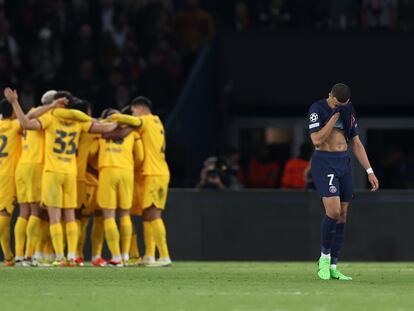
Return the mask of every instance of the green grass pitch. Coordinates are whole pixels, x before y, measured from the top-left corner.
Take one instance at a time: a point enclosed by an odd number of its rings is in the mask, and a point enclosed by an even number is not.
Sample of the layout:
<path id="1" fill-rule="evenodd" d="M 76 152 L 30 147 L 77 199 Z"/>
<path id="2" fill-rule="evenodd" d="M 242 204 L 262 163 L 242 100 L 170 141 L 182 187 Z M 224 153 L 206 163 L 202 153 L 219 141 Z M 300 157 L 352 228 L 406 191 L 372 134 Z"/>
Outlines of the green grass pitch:
<path id="1" fill-rule="evenodd" d="M 342 264 L 341 268 L 344 273 L 354 277 L 354 281 L 344 282 L 334 280 L 322 281 L 316 278 L 316 262 L 302 263 L 233 263 L 179 262 L 168 268 L 26 268 L 0 268 L 0 310 L 62 311 L 71 310 L 112 310 L 191 311 L 200 310 L 227 311 L 243 311 L 322 310 L 414 310 L 414 263 L 362 263 Z"/>

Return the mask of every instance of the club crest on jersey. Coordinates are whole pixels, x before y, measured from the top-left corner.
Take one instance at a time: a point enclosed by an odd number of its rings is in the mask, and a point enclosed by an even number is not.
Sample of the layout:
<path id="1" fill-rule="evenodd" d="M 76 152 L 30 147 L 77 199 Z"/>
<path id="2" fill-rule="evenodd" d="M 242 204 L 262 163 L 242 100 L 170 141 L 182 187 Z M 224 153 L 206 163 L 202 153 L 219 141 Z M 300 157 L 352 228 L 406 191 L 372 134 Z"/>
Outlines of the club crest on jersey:
<path id="1" fill-rule="evenodd" d="M 333 185 L 329 187 L 329 192 L 332 193 L 336 193 L 337 191 L 337 190 L 336 186 L 333 186 Z"/>
<path id="2" fill-rule="evenodd" d="M 318 114 L 316 113 L 312 113 L 309 118 L 311 122 L 316 122 L 318 119 Z"/>

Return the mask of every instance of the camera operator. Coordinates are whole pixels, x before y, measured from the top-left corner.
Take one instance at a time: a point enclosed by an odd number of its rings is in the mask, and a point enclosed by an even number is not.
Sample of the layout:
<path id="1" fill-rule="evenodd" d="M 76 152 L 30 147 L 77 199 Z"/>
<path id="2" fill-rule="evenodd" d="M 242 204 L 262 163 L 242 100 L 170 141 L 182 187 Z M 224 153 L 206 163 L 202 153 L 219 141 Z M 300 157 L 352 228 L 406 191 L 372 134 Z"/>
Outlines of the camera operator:
<path id="1" fill-rule="evenodd" d="M 197 188 L 202 189 L 207 189 L 220 190 L 227 189 L 229 186 L 228 169 L 228 165 L 224 159 L 215 157 L 211 157 L 204 162 L 204 166 L 201 172 L 200 177 L 200 181 L 197 186 Z"/>

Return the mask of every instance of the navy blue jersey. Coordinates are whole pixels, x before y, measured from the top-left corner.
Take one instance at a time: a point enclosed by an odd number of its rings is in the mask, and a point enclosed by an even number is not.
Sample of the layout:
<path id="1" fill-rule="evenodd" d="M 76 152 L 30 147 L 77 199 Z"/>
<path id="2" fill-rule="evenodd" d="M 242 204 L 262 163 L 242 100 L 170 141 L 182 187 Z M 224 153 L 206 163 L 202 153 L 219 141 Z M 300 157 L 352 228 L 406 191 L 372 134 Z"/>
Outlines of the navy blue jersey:
<path id="1" fill-rule="evenodd" d="M 332 115 L 333 111 L 329 106 L 325 98 L 314 103 L 313 103 L 309 109 L 308 116 L 309 132 L 312 133 L 317 132 L 322 129 L 329 120 Z M 350 127 L 350 134 L 348 138 L 352 138 L 359 135 L 358 127 L 355 116 L 354 110 L 350 117 L 349 123 Z M 334 126 L 334 128 L 338 128 L 344 130 L 344 126 L 343 121 L 341 117 Z"/>

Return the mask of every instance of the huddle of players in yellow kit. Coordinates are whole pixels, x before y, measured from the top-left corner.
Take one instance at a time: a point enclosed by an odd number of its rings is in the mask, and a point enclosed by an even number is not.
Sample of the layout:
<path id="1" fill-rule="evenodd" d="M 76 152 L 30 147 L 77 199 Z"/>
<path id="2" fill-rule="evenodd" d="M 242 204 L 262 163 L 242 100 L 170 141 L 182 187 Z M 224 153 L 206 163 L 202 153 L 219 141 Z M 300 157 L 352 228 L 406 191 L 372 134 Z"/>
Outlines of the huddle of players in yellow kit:
<path id="1" fill-rule="evenodd" d="M 25 114 L 21 109 L 16 91 L 6 88 L 4 92 L 5 98 L 0 103 L 1 118 L 0 123 L 0 242 L 6 265 L 34 266 L 51 263 L 55 266 L 83 266 L 83 251 L 89 219 L 93 216 L 91 235 L 92 253 L 92 266 L 105 266 L 144 265 L 154 267 L 171 265 L 166 239 L 166 230 L 160 214 L 165 206 L 168 191 L 169 171 L 165 158 L 165 139 L 163 126 L 159 118 L 151 113 L 151 102 L 145 97 L 136 97 L 127 108 L 131 115 L 122 114 L 112 109 L 105 110 L 101 121 L 90 118 L 90 108 L 87 102 L 76 98 L 66 91 L 48 91 L 42 98 L 43 105 Z M 136 231 L 131 220 L 131 214 L 143 217 L 145 256 L 141 258 L 138 251 Z M 10 246 L 10 221 L 16 194 L 20 209 L 15 228 L 15 258 Z M 105 239 L 112 256 L 107 262 L 100 256 Z M 159 253 L 159 259 L 155 260 L 156 247 Z M 119 228 L 116 220 L 119 216 Z"/>

